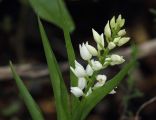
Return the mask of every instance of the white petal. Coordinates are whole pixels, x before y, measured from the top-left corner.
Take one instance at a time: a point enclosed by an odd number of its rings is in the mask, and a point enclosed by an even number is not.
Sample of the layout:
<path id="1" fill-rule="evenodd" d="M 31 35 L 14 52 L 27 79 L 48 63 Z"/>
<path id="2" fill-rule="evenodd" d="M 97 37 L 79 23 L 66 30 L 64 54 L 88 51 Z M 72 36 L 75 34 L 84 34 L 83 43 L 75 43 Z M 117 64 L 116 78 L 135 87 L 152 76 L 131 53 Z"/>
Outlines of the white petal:
<path id="1" fill-rule="evenodd" d="M 118 25 L 119 23 L 120 25 L 120 23 L 122 19 L 122 18 L 121 14 L 120 14 L 117 19 L 116 21 Z"/>
<path id="2" fill-rule="evenodd" d="M 113 89 L 109 94 L 115 94 L 117 92 Z"/>
<path id="3" fill-rule="evenodd" d="M 88 64 L 86 68 L 86 72 L 88 76 L 92 76 L 93 72 L 93 70 L 89 64 Z"/>
<path id="4" fill-rule="evenodd" d="M 92 31 L 94 39 L 96 42 L 96 43 L 101 44 L 101 37 L 92 27 Z"/>
<path id="5" fill-rule="evenodd" d="M 126 33 L 125 29 L 120 30 L 117 34 L 119 34 L 117 35 L 121 37 L 125 35 Z"/>
<path id="6" fill-rule="evenodd" d="M 112 55 L 111 56 L 111 61 L 112 59 L 111 65 L 114 65 L 123 63 L 125 61 L 122 56 L 121 56 L 114 54 Z"/>
<path id="7" fill-rule="evenodd" d="M 104 46 L 104 37 L 102 32 L 101 37 L 101 41 L 103 48 Z"/>
<path id="8" fill-rule="evenodd" d="M 109 42 L 108 46 L 109 50 L 110 50 L 116 47 L 117 46 L 113 43 L 115 42 Z"/>
<path id="9" fill-rule="evenodd" d="M 113 42 L 116 44 L 117 44 L 121 37 L 116 37 L 118 38 L 114 38 Z"/>
<path id="10" fill-rule="evenodd" d="M 125 25 L 125 20 L 124 18 L 123 20 L 121 15 L 119 15 L 116 21 L 116 23 L 121 27 L 123 27 L 124 23 Z"/>
<path id="11" fill-rule="evenodd" d="M 101 45 L 97 44 L 97 47 L 99 51 L 103 49 L 104 47 L 104 38 L 103 33 L 99 36 L 101 36 L 101 44 L 99 44 Z"/>
<path id="12" fill-rule="evenodd" d="M 86 94 L 86 96 L 88 96 L 92 93 L 92 89 L 90 87 L 88 91 Z"/>
<path id="13" fill-rule="evenodd" d="M 82 91 L 86 86 L 86 79 L 84 78 L 79 78 L 78 81 L 78 86 Z"/>
<path id="14" fill-rule="evenodd" d="M 111 58 L 108 57 L 104 60 L 107 61 L 111 61 Z"/>
<path id="15" fill-rule="evenodd" d="M 110 38 L 111 36 L 111 31 L 109 23 L 109 21 L 108 21 L 104 29 L 104 33 L 107 38 Z"/>
<path id="16" fill-rule="evenodd" d="M 94 85 L 93 89 L 95 89 L 99 87 L 102 87 L 105 83 L 107 78 L 106 75 L 97 75 L 96 79 L 98 82 Z"/>
<path id="17" fill-rule="evenodd" d="M 76 76 L 79 77 L 85 77 L 86 76 L 86 72 L 82 65 L 80 64 L 75 60 L 75 71 L 72 67 L 71 69 Z"/>
<path id="18" fill-rule="evenodd" d="M 77 97 L 79 97 L 83 96 L 83 91 L 78 87 L 71 87 L 71 90 L 70 90 L 73 95 Z"/>
<path id="19" fill-rule="evenodd" d="M 92 46 L 87 43 L 86 42 L 86 46 L 88 50 L 93 56 L 97 56 L 98 54 L 97 50 Z"/>
<path id="20" fill-rule="evenodd" d="M 116 25 L 115 20 L 115 16 L 113 16 L 112 20 L 111 18 L 110 24 L 111 28 L 115 28 Z"/>
<path id="21" fill-rule="evenodd" d="M 121 38 L 118 42 L 118 46 L 121 46 L 129 41 L 131 39 L 128 37 L 125 37 Z"/>
<path id="22" fill-rule="evenodd" d="M 75 67 L 75 73 L 77 77 L 85 77 L 86 76 L 86 72 L 83 67 L 83 70 L 81 67 L 77 67 L 76 69 Z"/>
<path id="23" fill-rule="evenodd" d="M 75 66 L 77 66 L 84 67 L 82 65 L 75 60 L 74 63 L 75 61 Z"/>
<path id="24" fill-rule="evenodd" d="M 84 44 L 83 42 L 82 46 L 80 45 L 79 44 L 80 53 L 81 57 L 85 60 L 90 60 L 92 56 Z"/>
<path id="25" fill-rule="evenodd" d="M 91 60 L 91 62 L 93 70 L 97 71 L 98 70 L 102 69 L 102 64 L 98 61 Z"/>
<path id="26" fill-rule="evenodd" d="M 103 86 L 104 84 L 100 82 L 98 82 L 94 85 L 93 89 L 95 89 Z"/>
<path id="27" fill-rule="evenodd" d="M 105 83 L 107 78 L 107 76 L 105 75 L 97 75 L 96 80 L 97 78 L 97 81 Z"/>

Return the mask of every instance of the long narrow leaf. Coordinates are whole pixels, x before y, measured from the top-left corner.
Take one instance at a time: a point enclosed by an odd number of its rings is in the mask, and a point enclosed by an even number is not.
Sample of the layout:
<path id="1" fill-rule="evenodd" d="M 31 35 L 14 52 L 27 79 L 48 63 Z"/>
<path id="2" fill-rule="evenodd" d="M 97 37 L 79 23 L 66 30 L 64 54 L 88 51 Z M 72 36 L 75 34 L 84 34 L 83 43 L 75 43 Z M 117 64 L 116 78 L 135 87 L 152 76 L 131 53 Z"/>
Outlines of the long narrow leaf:
<path id="1" fill-rule="evenodd" d="M 68 99 L 68 95 L 67 90 L 66 88 L 63 80 L 59 69 L 58 64 L 55 57 L 53 52 L 51 48 L 47 37 L 42 24 L 40 20 L 38 18 L 40 32 L 42 39 L 42 41 L 44 49 L 47 62 L 50 74 L 50 76 L 53 88 L 56 105 L 57 113 L 58 120 L 69 120 L 70 118 L 69 112 L 69 108 L 68 103 L 69 105 Z"/>
<path id="2" fill-rule="evenodd" d="M 30 113 L 33 120 L 44 120 L 44 119 L 37 104 L 35 102 L 30 94 L 22 81 L 16 72 L 11 62 L 10 61 L 10 65 L 13 76 L 16 82 L 18 88 L 20 92 L 20 94 L 22 97 Z"/>
<path id="3" fill-rule="evenodd" d="M 76 65 L 74 63 L 75 59 L 75 54 L 72 44 L 70 34 L 70 32 L 67 28 L 67 22 L 64 20 L 65 18 L 64 10 L 62 8 L 63 4 L 62 0 L 58 0 L 58 2 L 60 13 L 61 22 L 63 25 L 63 30 L 65 41 L 67 52 L 68 57 L 69 65 L 73 67 Z M 75 75 L 74 76 L 73 72 L 70 71 L 70 80 L 71 86 L 76 86 L 77 84 L 77 79 Z M 74 111 L 75 107 L 79 104 L 79 100 L 73 96 L 72 95 L 71 102 L 72 106 L 71 104 L 72 110 L 70 111 Z"/>
<path id="4" fill-rule="evenodd" d="M 45 20 L 50 22 L 56 25 L 62 29 L 64 28 L 64 24 L 63 26 L 61 19 L 63 18 L 60 18 L 60 12 L 58 2 L 58 0 L 29 0 L 30 3 L 32 7 L 35 11 L 37 15 L 38 15 Z M 71 32 L 73 31 L 75 27 L 74 24 L 74 23 L 68 11 L 67 10 L 66 6 L 63 0 L 59 1 L 61 2 L 61 9 L 63 10 L 64 18 L 63 20 L 66 22 L 66 29 Z"/>

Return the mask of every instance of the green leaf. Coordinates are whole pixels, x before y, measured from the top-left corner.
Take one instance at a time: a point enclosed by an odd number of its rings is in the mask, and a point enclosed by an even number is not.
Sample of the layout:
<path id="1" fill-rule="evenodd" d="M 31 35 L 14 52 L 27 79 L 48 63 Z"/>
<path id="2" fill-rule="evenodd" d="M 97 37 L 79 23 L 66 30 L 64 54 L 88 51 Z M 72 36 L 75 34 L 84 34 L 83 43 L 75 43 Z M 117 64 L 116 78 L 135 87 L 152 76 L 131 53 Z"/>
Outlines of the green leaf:
<path id="1" fill-rule="evenodd" d="M 57 114 L 58 120 L 70 120 L 70 113 L 69 106 L 68 95 L 66 87 L 62 77 L 61 73 L 59 69 L 59 67 L 53 52 L 50 45 L 44 29 L 42 24 L 40 20 L 38 18 L 40 32 L 41 36 L 44 49 L 47 62 L 51 80 L 54 93 L 54 94 L 56 105 Z"/>
<path id="2" fill-rule="evenodd" d="M 56 25 L 62 29 L 66 28 L 68 31 L 72 32 L 75 28 L 74 23 L 68 11 L 67 10 L 66 6 L 63 0 L 29 0 L 30 3 L 32 7 L 35 11 L 37 15 L 41 17 L 43 19 Z M 63 13 L 61 13 L 60 14 L 60 10 L 61 8 Z M 62 20 L 63 18 L 63 22 Z M 63 14 L 63 17 L 62 15 Z"/>
<path id="3" fill-rule="evenodd" d="M 74 63 L 75 59 L 75 54 L 72 44 L 69 30 L 65 27 L 63 29 L 63 31 L 65 40 L 67 52 L 69 64 L 70 66 L 75 67 L 75 61 Z M 72 94 L 71 101 L 71 111 L 74 111 L 75 107 L 79 104 L 79 99 L 74 97 Z M 70 69 L 70 82 L 71 80 L 70 84 L 71 83 L 70 85 L 72 86 L 76 86 L 77 84 L 77 78 Z M 62 17 L 62 22 L 64 25 L 65 26 L 66 23 L 64 22 L 65 16 L 65 15 L 61 6 L 62 6 L 62 4 L 61 0 L 58 0 L 60 8 L 60 13 Z"/>
<path id="4" fill-rule="evenodd" d="M 20 92 L 20 94 L 22 97 L 30 113 L 33 120 L 44 120 L 44 119 L 37 104 L 35 102 L 30 94 L 24 84 L 20 78 L 17 74 L 11 62 L 10 61 L 10 65 L 13 76 L 16 82 L 18 88 Z"/>

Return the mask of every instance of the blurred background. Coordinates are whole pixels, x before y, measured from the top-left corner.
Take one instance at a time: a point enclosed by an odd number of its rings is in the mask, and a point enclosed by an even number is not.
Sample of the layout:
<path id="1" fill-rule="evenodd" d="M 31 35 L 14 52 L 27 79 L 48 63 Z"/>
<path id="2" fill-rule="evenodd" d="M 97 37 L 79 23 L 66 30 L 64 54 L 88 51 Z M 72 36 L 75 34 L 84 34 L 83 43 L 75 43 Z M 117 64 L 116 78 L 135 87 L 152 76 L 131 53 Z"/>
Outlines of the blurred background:
<path id="1" fill-rule="evenodd" d="M 125 27 L 129 36 L 131 37 L 131 41 L 135 42 L 139 46 L 138 57 L 138 62 L 133 71 L 130 72 L 118 88 L 116 94 L 106 96 L 105 99 L 100 102 L 87 118 L 87 120 L 156 120 L 156 46 L 156 0 L 65 0 L 68 9 L 75 23 L 76 29 L 71 35 L 73 45 L 76 51 L 77 59 L 80 59 L 78 48 L 78 45 L 84 41 L 88 41 L 94 46 L 94 42 L 91 29 L 93 28 L 100 33 L 102 33 L 107 20 L 111 19 L 115 14 L 116 18 L 120 13 L 126 20 Z M 0 0 L 0 120 L 30 120 L 31 118 L 20 96 L 15 83 L 12 77 L 8 64 L 9 60 L 12 60 L 16 67 L 18 73 L 24 81 L 32 95 L 39 105 L 44 113 L 46 120 L 56 120 L 56 116 L 55 105 L 52 90 L 50 83 L 46 62 L 37 23 L 37 18 L 27 0 Z M 69 71 L 63 33 L 58 27 L 45 21 L 43 21 L 51 44 L 61 68 L 65 81 L 69 87 Z M 130 42 L 117 51 L 115 48 L 114 52 L 118 52 L 126 58 L 128 62 L 130 58 Z M 105 72 L 110 78 L 122 68 L 122 66 L 108 68 Z"/>

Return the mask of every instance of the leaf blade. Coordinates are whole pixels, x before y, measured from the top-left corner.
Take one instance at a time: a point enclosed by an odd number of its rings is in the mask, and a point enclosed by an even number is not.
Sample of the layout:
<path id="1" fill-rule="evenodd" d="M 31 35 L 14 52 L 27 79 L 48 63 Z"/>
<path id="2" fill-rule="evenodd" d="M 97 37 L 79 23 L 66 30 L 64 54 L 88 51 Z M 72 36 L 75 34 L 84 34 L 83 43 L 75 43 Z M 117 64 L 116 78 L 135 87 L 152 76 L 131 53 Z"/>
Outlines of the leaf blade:
<path id="1" fill-rule="evenodd" d="M 69 107 L 68 104 L 69 100 L 68 102 L 68 95 L 67 90 L 64 83 L 61 73 L 59 69 L 58 64 L 55 57 L 53 52 L 48 41 L 48 39 L 46 35 L 45 31 L 42 24 L 40 20 L 38 18 L 39 27 L 42 40 L 43 46 L 44 49 L 47 62 L 49 71 L 50 71 L 50 75 L 51 81 L 53 88 L 55 99 L 57 112 L 58 120 L 68 120 L 70 119 L 70 115 L 68 107 Z"/>
<path id="2" fill-rule="evenodd" d="M 29 0 L 29 2 L 36 13 L 38 15 L 43 19 L 54 24 L 62 29 L 64 28 L 64 25 L 61 20 L 62 19 L 62 15 L 61 17 L 58 3 L 58 0 Z M 65 26 L 68 31 L 72 32 L 75 28 L 74 22 L 73 21 L 69 13 L 63 0 L 59 1 L 61 2 L 61 9 L 63 10 L 64 18 L 65 23 L 66 21 L 66 26 Z"/>
<path id="3" fill-rule="evenodd" d="M 44 120 L 43 115 L 42 115 L 40 110 L 38 106 L 35 102 L 30 94 L 22 81 L 16 72 L 11 62 L 10 63 L 10 67 L 14 78 L 16 82 L 16 84 L 24 101 L 29 111 L 29 113 L 30 113 L 33 120 Z"/>

